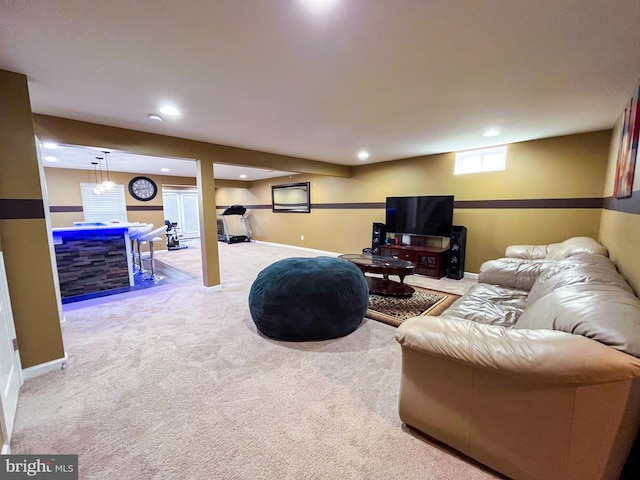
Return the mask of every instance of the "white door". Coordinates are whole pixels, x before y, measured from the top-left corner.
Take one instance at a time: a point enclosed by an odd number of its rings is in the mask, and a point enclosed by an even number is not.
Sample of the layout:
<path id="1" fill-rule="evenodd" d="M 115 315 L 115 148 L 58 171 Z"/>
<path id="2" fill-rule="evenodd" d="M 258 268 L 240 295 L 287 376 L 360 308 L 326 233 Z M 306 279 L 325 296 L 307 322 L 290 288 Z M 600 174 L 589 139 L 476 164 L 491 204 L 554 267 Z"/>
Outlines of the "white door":
<path id="1" fill-rule="evenodd" d="M 198 210 L 198 196 L 197 192 L 170 191 L 163 190 L 163 207 L 165 219 L 173 222 L 177 222 L 178 231 L 181 238 L 198 238 L 200 234 Z"/>
<path id="2" fill-rule="evenodd" d="M 183 226 L 182 233 L 185 238 L 196 238 L 200 236 L 198 207 L 198 197 L 197 193 L 182 193 Z"/>
<path id="3" fill-rule="evenodd" d="M 23 382 L 21 364 L 17 347 L 15 330 L 9 296 L 3 255 L 0 251 L 0 421 L 3 441 L 2 450 L 3 455 L 9 453 L 9 446 L 14 423 L 18 400 L 19 390 Z"/>

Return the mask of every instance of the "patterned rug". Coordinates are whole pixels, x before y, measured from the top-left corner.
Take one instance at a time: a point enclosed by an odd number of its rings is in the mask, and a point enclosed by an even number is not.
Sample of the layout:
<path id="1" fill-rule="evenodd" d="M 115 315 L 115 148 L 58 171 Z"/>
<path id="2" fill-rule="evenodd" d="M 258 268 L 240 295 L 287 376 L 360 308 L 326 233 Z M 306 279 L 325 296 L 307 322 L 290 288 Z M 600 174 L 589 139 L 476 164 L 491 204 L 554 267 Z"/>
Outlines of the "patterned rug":
<path id="1" fill-rule="evenodd" d="M 369 295 L 369 309 L 367 310 L 366 317 L 397 327 L 406 319 L 416 316 L 427 315 L 436 316 L 440 314 L 461 296 L 417 287 L 413 287 L 415 291 L 411 298 L 403 298 L 375 295 Z"/>

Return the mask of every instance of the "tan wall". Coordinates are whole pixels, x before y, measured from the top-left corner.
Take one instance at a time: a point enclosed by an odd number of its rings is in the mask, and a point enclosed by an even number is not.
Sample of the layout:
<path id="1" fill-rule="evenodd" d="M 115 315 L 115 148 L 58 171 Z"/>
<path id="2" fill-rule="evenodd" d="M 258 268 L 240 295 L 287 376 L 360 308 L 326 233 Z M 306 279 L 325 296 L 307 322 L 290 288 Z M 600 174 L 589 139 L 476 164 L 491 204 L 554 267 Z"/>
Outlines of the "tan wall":
<path id="1" fill-rule="evenodd" d="M 456 201 L 477 200 L 601 198 L 604 183 L 611 130 L 602 131 L 512 144 L 508 146 L 507 170 L 499 172 L 453 176 L 455 154 L 450 153 L 355 167 L 352 178 L 344 178 L 314 175 L 299 175 L 252 183 L 250 188 L 218 188 L 216 203 L 221 206 L 237 203 L 247 205 L 271 205 L 270 185 L 310 181 L 312 212 L 308 214 L 274 213 L 269 209 L 252 209 L 247 216 L 254 239 L 343 253 L 359 252 L 371 242 L 372 222 L 385 222 L 384 208 L 318 209 L 313 204 L 334 203 L 384 202 L 387 196 L 454 194 Z M 543 209 L 455 208 L 454 223 L 468 227 L 468 237 L 466 271 L 477 272 L 482 262 L 502 255 L 507 245 L 518 243 L 553 243 L 578 235 L 598 237 L 601 209 L 552 208 Z"/>
<path id="2" fill-rule="evenodd" d="M 624 212 L 605 209 L 602 213 L 599 235 L 600 242 L 608 248 L 610 257 L 616 264 L 618 268 L 634 289 L 636 293 L 640 293 L 640 257 L 637 252 L 640 239 L 640 210 L 638 197 L 640 193 L 640 165 L 636 165 L 632 198 L 620 200 L 615 204 L 632 203 L 637 207 L 631 209 L 633 213 Z M 620 142 L 620 131 L 621 123 L 618 121 L 612 135 L 610 146 L 609 158 L 603 196 L 608 197 L 613 196 L 614 181 L 618 149 Z"/>
<path id="3" fill-rule="evenodd" d="M 8 284 L 22 365 L 25 368 L 65 357 L 60 324 L 60 304 L 56 289 L 49 233 L 44 212 L 44 202 L 30 107 L 30 103 L 26 76 L 0 70 L 0 200 L 12 205 L 10 210 L 3 213 L 0 207 L 0 237 L 5 260 Z M 35 205 L 42 209 L 40 214 L 22 213 L 27 205 Z"/>
<path id="4" fill-rule="evenodd" d="M 125 199 L 128 210 L 127 212 L 128 222 L 153 223 L 156 228 L 164 225 L 164 215 L 162 210 L 133 210 L 137 207 L 152 207 L 161 208 L 163 204 L 162 197 L 163 185 L 171 185 L 170 189 L 177 185 L 183 185 L 195 188 L 196 184 L 195 178 L 157 175 L 144 175 L 155 181 L 159 189 L 155 198 L 150 201 L 142 202 L 132 197 L 128 191 L 128 182 L 139 174 L 116 172 L 110 172 L 110 177 L 116 184 L 125 186 Z M 80 183 L 95 183 L 95 173 L 91 170 L 79 170 L 56 168 L 44 168 L 50 207 L 82 207 L 82 200 L 80 188 Z M 84 213 L 80 212 L 51 212 L 52 227 L 65 227 L 72 226 L 75 221 L 84 221 Z M 157 250 L 166 249 L 166 242 L 159 242 L 153 247 Z"/>

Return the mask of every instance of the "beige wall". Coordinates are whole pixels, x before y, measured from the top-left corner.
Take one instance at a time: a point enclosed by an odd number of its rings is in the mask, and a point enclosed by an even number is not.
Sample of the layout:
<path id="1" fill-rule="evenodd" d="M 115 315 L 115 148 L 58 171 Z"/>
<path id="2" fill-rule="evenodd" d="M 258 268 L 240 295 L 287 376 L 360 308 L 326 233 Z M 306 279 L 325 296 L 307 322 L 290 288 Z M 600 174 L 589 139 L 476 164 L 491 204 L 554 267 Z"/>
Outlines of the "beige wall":
<path id="1" fill-rule="evenodd" d="M 610 257 L 616 264 L 621 273 L 626 277 L 636 293 L 640 293 L 640 255 L 638 255 L 638 245 L 640 241 L 640 197 L 640 165 L 636 165 L 632 197 L 628 199 L 622 199 L 615 202 L 615 208 L 621 208 L 625 204 L 636 205 L 628 209 L 633 213 L 603 209 L 599 234 L 599 241 L 608 248 Z M 614 181 L 618 149 L 620 142 L 620 136 L 621 123 L 619 119 L 613 132 L 610 144 L 609 158 L 603 196 L 608 197 L 613 196 Z"/>
<path id="2" fill-rule="evenodd" d="M 144 202 L 135 199 L 128 193 L 128 185 L 130 180 L 139 175 L 134 173 L 110 172 L 110 178 L 119 185 L 124 185 L 127 209 L 128 222 L 152 223 L 156 229 L 164 224 L 165 216 L 161 209 L 163 204 L 162 197 L 163 185 L 170 185 L 169 190 L 178 185 L 196 187 L 196 178 L 144 174 L 153 180 L 158 186 L 158 193 L 153 200 Z M 80 183 L 95 183 L 95 174 L 93 170 L 80 170 L 56 168 L 44 168 L 50 207 L 82 207 L 82 201 Z M 75 221 L 84 221 L 84 213 L 80 212 L 51 212 L 52 227 L 65 227 L 72 226 Z M 153 246 L 157 250 L 166 249 L 166 241 Z M 157 210 L 134 210 L 138 208 L 148 208 L 153 206 Z"/>
<path id="3" fill-rule="evenodd" d="M 0 200 L 11 207 L 0 208 L 0 227 L 1 247 L 5 257 L 8 285 L 22 364 L 24 368 L 63 358 L 64 352 L 60 323 L 60 309 L 52 263 L 50 237 L 44 212 L 45 202 L 43 198 L 26 76 L 0 70 Z M 36 206 L 39 213 L 32 211 L 30 206 Z"/>
<path id="4" fill-rule="evenodd" d="M 343 253 L 358 252 L 371 243 L 372 222 L 385 222 L 384 208 L 314 208 L 313 204 L 384 202 L 387 196 L 420 195 L 455 195 L 455 201 L 485 200 L 601 198 L 611 135 L 611 130 L 595 132 L 512 144 L 508 146 L 507 170 L 499 172 L 453 176 L 455 154 L 449 153 L 354 167 L 353 177 L 344 178 L 315 175 L 299 175 L 251 183 L 249 188 L 218 188 L 216 203 L 221 206 L 236 204 L 270 206 L 266 209 L 252 209 L 247 216 L 254 239 Z M 482 262 L 502 255 L 506 246 L 517 243 L 552 243 L 577 235 L 597 237 L 600 224 L 600 209 L 567 208 L 547 208 L 505 209 L 494 205 L 489 208 L 455 208 L 454 224 L 467 226 L 468 235 L 466 271 L 477 272 Z M 271 212 L 271 184 L 282 184 L 310 181 L 312 210 L 311 214 L 275 213 Z"/>

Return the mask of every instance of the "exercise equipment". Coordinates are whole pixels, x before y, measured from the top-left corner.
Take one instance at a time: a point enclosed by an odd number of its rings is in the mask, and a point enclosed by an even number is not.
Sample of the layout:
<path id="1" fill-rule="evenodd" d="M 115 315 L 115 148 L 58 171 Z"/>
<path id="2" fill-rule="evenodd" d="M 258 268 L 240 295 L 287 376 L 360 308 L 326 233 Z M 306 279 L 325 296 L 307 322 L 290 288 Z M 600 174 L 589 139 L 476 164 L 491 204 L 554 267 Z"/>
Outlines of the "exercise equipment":
<path id="1" fill-rule="evenodd" d="M 241 205 L 232 205 L 223 211 L 223 212 L 217 219 L 218 240 L 223 241 L 229 244 L 235 243 L 246 242 L 250 242 L 250 232 L 246 225 L 245 216 L 246 208 Z"/>
<path id="2" fill-rule="evenodd" d="M 186 245 L 180 245 L 179 240 L 179 236 L 177 230 L 177 223 L 165 220 L 166 231 L 165 233 L 167 241 L 167 250 L 176 250 L 183 249 L 189 247 Z"/>

